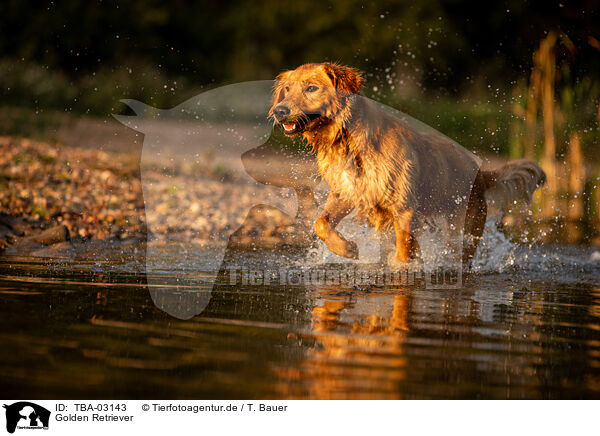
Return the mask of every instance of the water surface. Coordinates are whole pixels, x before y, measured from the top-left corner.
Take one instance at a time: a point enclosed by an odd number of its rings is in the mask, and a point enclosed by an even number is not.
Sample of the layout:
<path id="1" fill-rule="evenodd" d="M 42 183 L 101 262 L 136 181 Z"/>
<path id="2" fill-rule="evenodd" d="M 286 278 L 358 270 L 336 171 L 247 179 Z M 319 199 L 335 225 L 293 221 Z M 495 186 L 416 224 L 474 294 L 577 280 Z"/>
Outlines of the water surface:
<path id="1" fill-rule="evenodd" d="M 178 320 L 157 309 L 149 295 L 148 284 L 172 283 L 167 249 L 164 269 L 147 278 L 139 248 L 129 248 L 71 259 L 0 257 L 0 388 L 7 398 L 338 398 L 497 398 L 600 398 L 600 253 L 589 247 L 561 246 L 516 248 L 499 259 L 491 255 L 477 263 L 476 272 L 460 289 L 438 290 L 415 286 L 379 286 L 231 285 L 224 283 L 204 292 L 213 292 L 206 311 L 188 320 Z M 211 258 L 210 252 L 197 252 L 198 263 Z M 294 259 L 279 257 L 284 264 Z"/>

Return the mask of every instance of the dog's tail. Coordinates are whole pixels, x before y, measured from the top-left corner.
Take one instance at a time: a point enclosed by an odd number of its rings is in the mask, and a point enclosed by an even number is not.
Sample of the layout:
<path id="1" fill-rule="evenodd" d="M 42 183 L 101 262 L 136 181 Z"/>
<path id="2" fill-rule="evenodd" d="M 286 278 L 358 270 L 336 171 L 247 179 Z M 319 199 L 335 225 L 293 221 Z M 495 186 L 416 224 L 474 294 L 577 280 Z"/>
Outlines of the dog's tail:
<path id="1" fill-rule="evenodd" d="M 522 159 L 509 162 L 503 166 L 495 170 L 489 171 L 482 171 L 482 175 L 485 183 L 485 199 L 498 209 L 506 209 L 516 201 L 531 202 L 532 196 L 535 190 L 546 183 L 546 175 L 536 162 L 530 160 Z"/>

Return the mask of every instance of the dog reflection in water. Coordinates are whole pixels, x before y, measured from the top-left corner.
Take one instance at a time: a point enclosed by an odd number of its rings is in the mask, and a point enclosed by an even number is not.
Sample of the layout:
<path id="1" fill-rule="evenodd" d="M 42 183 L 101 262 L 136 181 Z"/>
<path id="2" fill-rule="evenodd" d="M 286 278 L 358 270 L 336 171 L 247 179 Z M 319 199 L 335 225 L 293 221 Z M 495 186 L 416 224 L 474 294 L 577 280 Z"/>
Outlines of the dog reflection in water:
<path id="1" fill-rule="evenodd" d="M 392 297 L 391 311 L 385 316 L 370 314 L 348 322 L 345 318 L 353 318 L 352 310 L 356 304 L 349 299 L 334 299 L 329 295 L 326 300 L 312 310 L 312 329 L 317 343 L 311 349 L 303 366 L 303 377 L 315 380 L 311 387 L 311 394 L 320 399 L 351 398 L 385 398 L 399 399 L 397 392 L 397 384 L 405 378 L 407 361 L 403 356 L 404 343 L 409 331 L 409 322 L 408 318 L 410 299 L 408 292 L 397 291 Z M 370 384 L 373 379 L 377 380 L 378 392 L 369 392 Z M 354 386 L 360 379 L 363 386 Z"/>

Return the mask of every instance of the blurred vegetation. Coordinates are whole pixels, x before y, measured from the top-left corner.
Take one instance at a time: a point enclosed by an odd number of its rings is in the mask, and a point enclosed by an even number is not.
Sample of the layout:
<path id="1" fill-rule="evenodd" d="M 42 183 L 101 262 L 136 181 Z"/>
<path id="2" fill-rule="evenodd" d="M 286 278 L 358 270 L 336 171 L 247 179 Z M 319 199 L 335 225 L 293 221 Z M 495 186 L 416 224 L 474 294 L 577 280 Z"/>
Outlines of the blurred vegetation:
<path id="1" fill-rule="evenodd" d="M 312 61 L 339 61 L 362 69 L 367 75 L 366 95 L 402 110 L 432 126 L 471 149 L 518 155 L 519 116 L 513 106 L 525 103 L 534 50 L 552 29 L 567 37 L 574 49 L 561 67 L 556 98 L 566 108 L 560 129 L 588 129 L 582 137 L 583 150 L 598 146 L 597 110 L 599 98 L 600 52 L 592 43 L 600 38 L 600 9 L 593 0 L 567 2 L 509 0 L 489 3 L 472 0 L 423 0 L 419 2 L 384 0 L 373 2 L 350 0 L 341 2 L 311 1 L 281 2 L 271 0 L 257 2 L 234 0 L 229 2 L 176 0 L 161 2 L 155 0 L 38 2 L 33 0 L 6 0 L 0 3 L 0 86 L 1 134 L 42 130 L 46 125 L 62 121 L 61 112 L 102 116 L 126 110 L 118 101 L 123 98 L 137 99 L 158 107 L 169 108 L 208 88 L 244 80 L 271 79 L 279 71 Z"/>

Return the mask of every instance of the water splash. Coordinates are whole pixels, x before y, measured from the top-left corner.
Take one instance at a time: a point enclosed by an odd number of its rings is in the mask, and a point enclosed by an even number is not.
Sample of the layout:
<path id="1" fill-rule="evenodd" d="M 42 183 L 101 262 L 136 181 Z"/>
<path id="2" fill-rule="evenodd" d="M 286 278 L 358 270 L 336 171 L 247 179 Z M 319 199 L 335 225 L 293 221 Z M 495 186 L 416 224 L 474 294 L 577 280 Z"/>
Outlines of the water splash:
<path id="1" fill-rule="evenodd" d="M 482 240 L 474 257 L 472 267 L 472 272 L 489 273 L 500 273 L 505 271 L 506 269 L 515 265 L 517 246 L 499 229 L 498 225 L 500 218 L 498 214 L 487 219 Z"/>
<path id="2" fill-rule="evenodd" d="M 551 280 L 562 283 L 573 283 L 582 281 L 598 283 L 600 275 L 600 253 L 591 247 L 558 244 L 516 243 L 509 239 L 499 226 L 500 215 L 488 217 L 482 240 L 474 257 L 471 271 L 479 275 L 509 274 L 517 280 Z M 432 270 L 436 268 L 451 268 L 456 265 L 455 253 L 448 244 L 449 236 L 446 226 L 439 222 L 431 221 L 417 235 L 420 251 L 419 259 L 405 266 L 410 269 Z M 362 263 L 376 263 L 380 252 L 378 238 L 371 229 L 352 220 L 341 223 L 339 230 L 350 240 L 354 240 L 359 244 Z M 348 263 L 352 262 L 330 252 L 322 242 L 318 241 L 313 249 L 299 259 L 296 264 L 308 269 L 328 263 Z"/>

